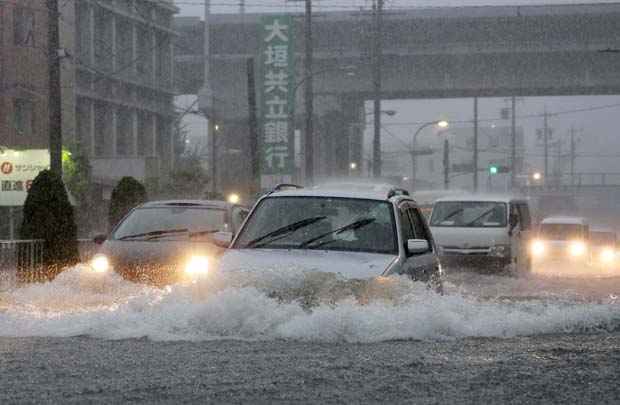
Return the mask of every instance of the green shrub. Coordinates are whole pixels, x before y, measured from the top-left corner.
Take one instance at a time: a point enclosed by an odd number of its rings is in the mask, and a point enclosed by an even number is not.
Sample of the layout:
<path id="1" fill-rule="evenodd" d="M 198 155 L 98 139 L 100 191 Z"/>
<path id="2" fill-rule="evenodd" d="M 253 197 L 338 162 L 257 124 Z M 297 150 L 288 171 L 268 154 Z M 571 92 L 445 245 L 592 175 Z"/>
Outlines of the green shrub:
<path id="1" fill-rule="evenodd" d="M 40 172 L 34 180 L 24 203 L 22 224 L 20 234 L 20 239 L 40 239 L 44 241 L 42 258 L 44 267 L 48 269 L 47 278 L 52 278 L 64 267 L 76 264 L 79 260 L 77 237 L 77 229 L 74 216 L 74 211 L 69 201 L 65 187 L 60 177 L 48 170 Z"/>
<path id="2" fill-rule="evenodd" d="M 110 229 L 114 228 L 131 209 L 147 200 L 147 194 L 144 186 L 138 181 L 132 177 L 123 177 L 119 182 L 112 192 L 108 217 Z"/>

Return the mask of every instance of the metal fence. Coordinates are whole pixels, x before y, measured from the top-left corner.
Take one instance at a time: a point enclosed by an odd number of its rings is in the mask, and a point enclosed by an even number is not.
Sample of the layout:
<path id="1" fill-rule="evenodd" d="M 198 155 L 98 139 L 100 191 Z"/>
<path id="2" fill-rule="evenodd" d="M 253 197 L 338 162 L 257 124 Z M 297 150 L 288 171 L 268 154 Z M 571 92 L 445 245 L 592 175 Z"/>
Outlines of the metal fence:
<path id="1" fill-rule="evenodd" d="M 45 281 L 61 270 L 52 266 L 43 267 L 44 240 L 0 240 L 0 290 L 19 282 Z M 91 239 L 78 239 L 78 249 L 81 262 L 88 262 L 97 251 L 98 245 Z"/>
<path id="2" fill-rule="evenodd" d="M 29 274 L 36 274 L 41 267 L 43 259 L 44 240 L 0 240 L 0 289 L 13 285 L 17 280 L 18 268 Z"/>

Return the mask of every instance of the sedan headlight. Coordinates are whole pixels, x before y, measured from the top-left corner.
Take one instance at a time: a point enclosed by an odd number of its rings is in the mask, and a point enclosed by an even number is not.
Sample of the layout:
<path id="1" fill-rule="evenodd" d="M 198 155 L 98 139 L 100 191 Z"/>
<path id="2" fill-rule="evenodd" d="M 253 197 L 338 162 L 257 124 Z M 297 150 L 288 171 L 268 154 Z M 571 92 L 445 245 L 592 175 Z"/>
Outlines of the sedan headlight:
<path id="1" fill-rule="evenodd" d="M 510 246 L 506 245 L 495 245 L 497 246 L 492 246 L 489 250 L 489 256 L 505 258 L 503 257 L 509 257 L 510 255 Z"/>
<path id="2" fill-rule="evenodd" d="M 600 256 L 600 258 L 601 262 L 606 263 L 611 263 L 615 260 L 616 256 L 616 254 L 614 250 L 610 248 L 605 248 L 601 251 Z"/>
<path id="3" fill-rule="evenodd" d="M 530 249 L 533 256 L 539 257 L 544 255 L 546 248 L 545 243 L 541 240 L 533 240 L 531 244 Z"/>
<path id="4" fill-rule="evenodd" d="M 192 256 L 188 261 L 185 266 L 185 273 L 192 276 L 205 275 L 209 272 L 209 261 L 208 257 L 204 256 Z"/>
<path id="5" fill-rule="evenodd" d="M 572 241 L 569 247 L 569 251 L 572 257 L 578 257 L 583 256 L 586 252 L 586 245 L 584 242 L 580 241 Z"/>
<path id="6" fill-rule="evenodd" d="M 110 268 L 110 264 L 109 260 L 105 255 L 101 254 L 97 254 L 92 258 L 90 262 L 90 266 L 94 272 L 100 273 L 104 273 L 108 271 Z"/>

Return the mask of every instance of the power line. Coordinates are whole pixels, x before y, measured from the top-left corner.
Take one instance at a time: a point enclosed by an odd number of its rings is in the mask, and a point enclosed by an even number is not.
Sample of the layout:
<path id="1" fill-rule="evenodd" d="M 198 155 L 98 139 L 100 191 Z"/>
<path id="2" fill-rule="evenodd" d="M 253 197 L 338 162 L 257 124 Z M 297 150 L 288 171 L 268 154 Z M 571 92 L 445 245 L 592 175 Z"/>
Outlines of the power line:
<path id="1" fill-rule="evenodd" d="M 585 112 L 589 112 L 620 107 L 620 103 L 613 103 L 604 105 L 585 107 L 577 109 L 566 110 L 562 110 L 554 112 L 549 112 L 546 114 L 550 117 Z M 413 122 L 408 122 L 386 123 L 385 125 L 392 127 L 397 126 L 411 126 L 424 124 L 424 121 L 411 121 Z M 529 114 L 517 116 L 515 118 L 521 120 L 526 119 L 543 118 L 545 114 L 543 113 L 537 113 L 535 114 Z M 482 118 L 477 120 L 480 122 L 494 122 L 503 121 L 503 118 Z M 474 121 L 471 119 L 466 120 L 450 120 L 450 123 L 455 124 L 470 124 Z"/>

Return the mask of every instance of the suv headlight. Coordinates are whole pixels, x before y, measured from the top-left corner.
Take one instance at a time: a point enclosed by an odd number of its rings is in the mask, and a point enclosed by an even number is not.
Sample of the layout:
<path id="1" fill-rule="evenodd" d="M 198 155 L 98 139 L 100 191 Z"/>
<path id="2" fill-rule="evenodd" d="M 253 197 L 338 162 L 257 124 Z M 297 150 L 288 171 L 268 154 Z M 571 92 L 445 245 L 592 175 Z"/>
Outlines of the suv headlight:
<path id="1" fill-rule="evenodd" d="M 110 270 L 110 264 L 109 260 L 106 255 L 101 254 L 97 254 L 91 259 L 90 264 L 90 266 L 94 272 L 100 273 L 104 273 Z"/>
<path id="2" fill-rule="evenodd" d="M 192 256 L 188 261 L 185 266 L 185 273 L 191 276 L 207 275 L 209 269 L 209 261 L 208 257 L 204 256 Z"/>
<path id="3" fill-rule="evenodd" d="M 489 256 L 505 258 L 503 257 L 509 257 L 510 255 L 510 246 L 506 245 L 495 245 L 497 246 L 492 246 L 489 250 Z"/>

